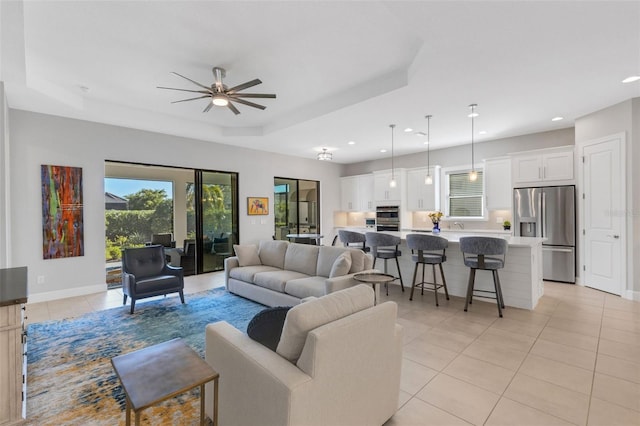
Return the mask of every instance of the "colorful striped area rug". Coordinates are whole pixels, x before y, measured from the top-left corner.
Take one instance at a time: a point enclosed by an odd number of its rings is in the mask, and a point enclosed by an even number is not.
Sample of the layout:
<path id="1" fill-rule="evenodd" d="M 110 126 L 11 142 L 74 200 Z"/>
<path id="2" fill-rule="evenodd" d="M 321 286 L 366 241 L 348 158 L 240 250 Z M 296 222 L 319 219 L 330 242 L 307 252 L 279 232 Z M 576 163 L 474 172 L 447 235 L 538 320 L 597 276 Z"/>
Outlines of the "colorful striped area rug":
<path id="1" fill-rule="evenodd" d="M 186 304 L 182 305 L 177 297 L 139 303 L 134 314 L 130 316 L 128 306 L 87 314 L 77 318 L 31 324 L 28 326 L 27 385 L 27 425 L 125 425 L 125 400 L 124 393 L 110 363 L 112 357 L 180 337 L 204 358 L 205 325 L 224 320 L 244 332 L 248 323 L 255 314 L 266 307 L 232 294 L 223 289 L 215 289 L 204 292 L 185 296 Z M 194 390 L 142 411 L 142 424 L 165 425 L 194 425 L 199 423 L 199 390 Z M 177 371 L 166 374 L 181 374 Z"/>

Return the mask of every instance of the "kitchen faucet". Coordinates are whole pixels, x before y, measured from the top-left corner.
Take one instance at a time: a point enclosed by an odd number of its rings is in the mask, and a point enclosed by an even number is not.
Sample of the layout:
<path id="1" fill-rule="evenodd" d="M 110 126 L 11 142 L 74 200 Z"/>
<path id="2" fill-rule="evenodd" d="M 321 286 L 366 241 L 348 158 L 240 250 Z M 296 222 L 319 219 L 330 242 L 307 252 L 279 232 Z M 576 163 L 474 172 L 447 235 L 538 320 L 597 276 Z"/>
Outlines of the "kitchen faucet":
<path id="1" fill-rule="evenodd" d="M 458 222 L 454 222 L 454 226 L 457 225 L 462 229 L 464 229 L 464 223 Z"/>

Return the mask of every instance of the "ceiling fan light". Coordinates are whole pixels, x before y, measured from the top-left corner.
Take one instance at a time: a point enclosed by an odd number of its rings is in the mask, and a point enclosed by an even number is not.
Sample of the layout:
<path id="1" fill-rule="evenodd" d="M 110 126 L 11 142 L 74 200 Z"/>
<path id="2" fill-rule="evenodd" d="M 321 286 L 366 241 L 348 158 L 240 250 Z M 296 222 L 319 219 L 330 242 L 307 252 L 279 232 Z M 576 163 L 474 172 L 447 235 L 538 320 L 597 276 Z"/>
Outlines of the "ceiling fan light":
<path id="1" fill-rule="evenodd" d="M 217 94 L 212 97 L 212 101 L 213 105 L 218 106 L 226 106 L 230 103 L 228 99 L 225 95 Z"/>

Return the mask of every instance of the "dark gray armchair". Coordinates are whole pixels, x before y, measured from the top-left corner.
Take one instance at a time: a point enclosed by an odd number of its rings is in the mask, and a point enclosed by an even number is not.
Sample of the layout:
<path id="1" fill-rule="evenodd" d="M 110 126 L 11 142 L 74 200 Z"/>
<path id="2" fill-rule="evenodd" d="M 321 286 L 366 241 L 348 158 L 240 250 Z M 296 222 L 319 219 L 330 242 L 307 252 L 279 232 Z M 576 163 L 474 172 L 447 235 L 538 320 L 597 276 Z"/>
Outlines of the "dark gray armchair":
<path id="1" fill-rule="evenodd" d="M 122 262 L 122 284 L 124 296 L 122 305 L 126 305 L 127 297 L 131 297 L 131 306 L 130 313 L 133 314 L 136 300 L 144 298 L 178 292 L 182 303 L 184 304 L 184 286 L 183 269 L 179 267 L 173 267 L 168 265 L 165 258 L 164 247 L 160 245 L 154 245 L 138 248 L 123 249 Z"/>

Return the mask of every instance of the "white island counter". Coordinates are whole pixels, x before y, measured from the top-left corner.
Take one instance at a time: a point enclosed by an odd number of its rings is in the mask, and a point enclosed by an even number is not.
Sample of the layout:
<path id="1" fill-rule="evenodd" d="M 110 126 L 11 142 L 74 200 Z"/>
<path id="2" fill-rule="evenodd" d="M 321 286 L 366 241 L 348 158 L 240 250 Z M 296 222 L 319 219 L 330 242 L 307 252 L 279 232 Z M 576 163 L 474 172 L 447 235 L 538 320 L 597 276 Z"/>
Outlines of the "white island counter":
<path id="1" fill-rule="evenodd" d="M 507 240 L 509 244 L 504 268 L 499 271 L 500 280 L 504 298 L 505 305 L 525 309 L 534 309 L 544 292 L 542 277 L 542 243 L 545 238 L 516 237 L 500 232 L 447 231 L 443 230 L 438 236 L 445 238 L 450 242 L 446 252 L 447 259 L 443 266 L 449 294 L 465 298 L 469 274 L 469 268 L 464 265 L 462 254 L 459 247 L 459 238 L 466 236 L 482 236 L 503 238 Z M 411 260 L 411 251 L 406 245 L 406 235 L 414 233 L 422 234 L 422 232 L 384 232 L 389 234 L 399 236 L 402 241 L 400 248 L 402 255 L 399 259 L 405 290 L 410 288 L 415 263 Z M 491 271 L 477 271 L 475 289 L 493 290 L 493 283 Z M 388 267 L 389 273 L 395 274 L 395 263 L 391 260 Z M 384 269 L 383 260 L 378 259 L 376 263 L 376 269 L 380 270 Z M 431 268 L 427 267 L 426 272 L 427 282 L 432 280 Z M 352 228 L 353 231 L 364 233 L 369 230 Z M 424 297 L 433 297 L 432 292 L 425 292 Z"/>

